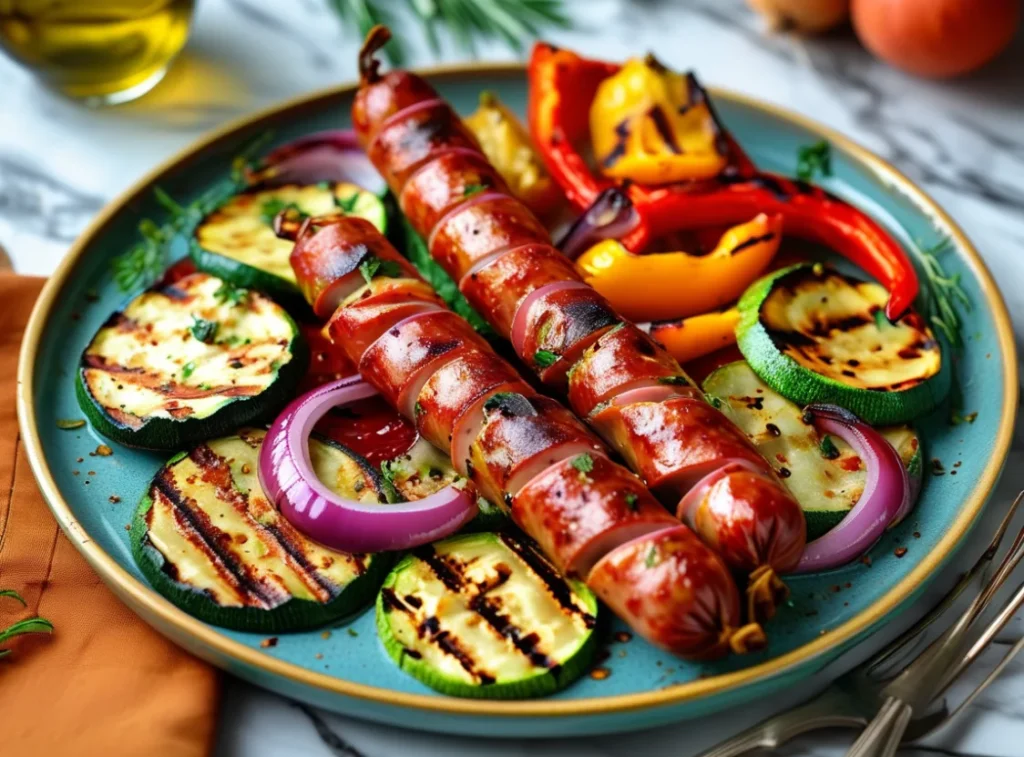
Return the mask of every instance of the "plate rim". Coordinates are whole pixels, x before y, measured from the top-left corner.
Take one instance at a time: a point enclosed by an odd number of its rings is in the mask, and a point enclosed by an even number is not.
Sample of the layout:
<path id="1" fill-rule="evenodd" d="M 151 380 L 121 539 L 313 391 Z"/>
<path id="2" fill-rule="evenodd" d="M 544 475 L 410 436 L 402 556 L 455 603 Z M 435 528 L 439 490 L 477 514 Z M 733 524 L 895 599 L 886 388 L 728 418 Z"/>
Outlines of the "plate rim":
<path id="1" fill-rule="evenodd" d="M 227 658 L 265 673 L 328 693 L 381 704 L 451 715 L 549 718 L 632 711 L 672 705 L 716 695 L 782 675 L 861 636 L 924 584 L 967 535 L 994 489 L 1011 445 L 1018 406 L 1016 345 L 1006 304 L 982 258 L 961 228 L 937 202 L 891 164 L 842 133 L 790 109 L 736 91 L 711 87 L 712 94 L 796 125 L 820 137 L 908 197 L 917 206 L 930 214 L 961 250 L 978 283 L 995 324 L 997 342 L 1003 355 L 1003 406 L 992 454 L 951 527 L 925 559 L 868 608 L 807 644 L 771 660 L 735 671 L 651 691 L 567 700 L 542 699 L 514 701 L 461 699 L 442 695 L 409 693 L 355 682 L 311 670 L 248 647 L 184 612 L 125 570 L 88 535 L 61 494 L 46 462 L 33 407 L 34 368 L 43 330 L 58 294 L 87 247 L 125 207 L 151 189 L 163 174 L 188 164 L 205 152 L 285 113 L 317 108 L 353 93 L 359 84 L 350 82 L 323 88 L 285 100 L 234 119 L 199 138 L 152 169 L 108 203 L 71 246 L 39 294 L 24 333 L 17 370 L 17 410 L 20 433 L 32 473 L 61 529 L 110 589 L 152 626 L 155 616 L 161 633 L 168 626 Z M 525 75 L 526 65 L 520 62 L 473 62 L 416 68 L 416 73 L 435 80 Z"/>

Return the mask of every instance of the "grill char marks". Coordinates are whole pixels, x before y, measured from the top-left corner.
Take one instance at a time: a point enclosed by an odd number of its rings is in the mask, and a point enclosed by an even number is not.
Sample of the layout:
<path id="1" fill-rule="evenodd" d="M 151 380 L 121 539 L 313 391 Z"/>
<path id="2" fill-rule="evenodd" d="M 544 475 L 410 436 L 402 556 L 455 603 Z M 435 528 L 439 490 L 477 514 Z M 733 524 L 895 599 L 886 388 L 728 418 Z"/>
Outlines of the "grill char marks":
<path id="1" fill-rule="evenodd" d="M 536 553 L 519 542 L 510 535 L 503 533 L 498 535 L 503 543 L 519 557 L 545 586 L 548 592 L 562 608 L 565 612 L 580 615 L 587 628 L 592 628 L 596 622 L 596 618 L 578 607 L 573 601 L 569 587 L 550 565 Z"/>

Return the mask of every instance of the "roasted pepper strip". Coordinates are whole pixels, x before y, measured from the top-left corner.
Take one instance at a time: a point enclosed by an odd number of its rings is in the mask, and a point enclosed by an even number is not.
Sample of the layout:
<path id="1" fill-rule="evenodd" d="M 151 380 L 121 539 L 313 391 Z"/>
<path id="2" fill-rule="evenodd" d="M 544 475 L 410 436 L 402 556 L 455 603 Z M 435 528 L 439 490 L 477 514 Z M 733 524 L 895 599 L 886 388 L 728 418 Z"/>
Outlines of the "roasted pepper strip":
<path id="1" fill-rule="evenodd" d="M 706 101 L 692 85 L 693 78 L 672 72 L 650 55 L 643 59 L 631 59 L 614 75 L 602 81 L 590 106 L 590 135 L 596 159 L 604 175 L 649 184 L 673 183 L 685 180 L 710 178 L 719 174 L 726 166 L 727 154 Z"/>
<path id="2" fill-rule="evenodd" d="M 661 321 L 648 324 L 637 324 L 647 330 L 653 340 L 662 346 L 677 362 L 682 363 L 700 358 L 736 343 L 735 329 L 739 321 L 739 312 L 735 306 L 723 310 L 692 316 L 681 320 Z"/>
<path id="3" fill-rule="evenodd" d="M 631 252 L 642 252 L 651 241 L 672 232 L 717 224 L 737 224 L 761 212 L 782 214 L 788 233 L 825 244 L 876 278 L 891 293 L 885 314 L 895 321 L 912 303 L 918 292 L 918 281 L 913 265 L 899 244 L 881 226 L 863 212 L 809 184 L 758 171 L 720 123 L 709 100 L 707 103 L 729 155 L 728 166 L 715 178 L 658 186 L 626 182 L 622 185 L 638 211 L 638 224 L 621 242 Z M 589 108 L 602 82 L 621 70 L 617 64 L 585 59 L 572 52 L 539 42 L 533 49 L 529 65 L 529 124 L 532 136 L 552 177 L 563 189 L 571 203 L 580 211 L 586 210 L 602 191 L 617 184 L 616 180 L 595 174 L 580 150 L 590 137 Z"/>
<path id="4" fill-rule="evenodd" d="M 731 228 L 724 234 L 713 252 L 699 257 L 678 251 L 635 256 L 614 240 L 604 240 L 584 253 L 576 262 L 586 281 L 608 299 L 620 314 L 629 319 L 642 321 L 676 319 L 708 312 L 734 301 L 766 269 L 778 249 L 782 233 L 782 217 L 761 214 L 748 222 Z"/>
<path id="5" fill-rule="evenodd" d="M 491 164 L 497 169 L 514 194 L 540 217 L 547 217 L 558 209 L 562 194 L 560 188 L 550 177 L 541 159 L 534 149 L 527 131 L 516 115 L 500 101 L 492 91 L 481 92 L 479 108 L 463 121 L 480 143 L 481 149 Z"/>

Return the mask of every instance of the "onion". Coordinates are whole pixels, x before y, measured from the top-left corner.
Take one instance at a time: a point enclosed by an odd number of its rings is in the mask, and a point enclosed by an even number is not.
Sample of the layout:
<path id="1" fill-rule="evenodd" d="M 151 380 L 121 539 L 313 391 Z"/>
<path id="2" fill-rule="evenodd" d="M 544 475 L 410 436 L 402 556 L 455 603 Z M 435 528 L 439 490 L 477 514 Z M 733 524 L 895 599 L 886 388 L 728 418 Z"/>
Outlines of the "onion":
<path id="1" fill-rule="evenodd" d="M 286 184 L 310 185 L 323 181 L 340 182 L 349 182 L 375 194 L 381 194 L 385 188 L 384 180 L 359 145 L 352 130 L 329 130 L 308 135 L 276 148 L 267 156 L 259 169 L 250 178 L 251 183 L 267 186 L 278 186 Z"/>
<path id="2" fill-rule="evenodd" d="M 1018 27 L 1021 13 L 1021 0 L 852 0 L 851 7 L 853 26 L 862 43 L 874 54 L 893 66 L 921 76 L 941 78 L 967 73 L 990 61 L 1011 42 Z"/>
<path id="3" fill-rule="evenodd" d="M 265 493 L 291 524 L 308 537 L 332 549 L 352 553 L 364 553 L 407 549 L 450 535 L 475 515 L 475 499 L 465 490 L 450 486 L 415 502 L 391 504 L 366 504 L 341 497 L 327 488 L 317 477 L 312 467 L 308 447 L 310 434 L 315 424 L 330 408 L 375 396 L 377 391 L 355 375 L 323 385 L 294 400 L 272 424 L 260 448 L 258 468 L 259 479 Z"/>
<path id="4" fill-rule="evenodd" d="M 648 402 L 660 403 L 674 397 L 702 398 L 703 394 L 695 387 L 680 385 L 656 383 L 643 386 L 635 386 L 620 393 L 610 400 L 613 406 L 626 406 L 637 403 Z"/>
<path id="5" fill-rule="evenodd" d="M 577 281 L 559 281 L 535 289 L 526 296 L 517 308 L 513 318 L 510 338 L 515 352 L 522 357 L 522 350 L 525 342 L 528 313 L 533 303 L 540 297 L 546 294 L 563 289 L 580 288 L 590 288 L 587 284 Z"/>
<path id="6" fill-rule="evenodd" d="M 826 32 L 843 23 L 849 16 L 850 0 L 748 0 L 748 4 L 764 17 L 772 31 L 795 31 L 800 33 L 813 34 Z"/>
<path id="7" fill-rule="evenodd" d="M 693 526 L 696 520 L 696 511 L 704 500 L 708 492 L 715 483 L 730 473 L 745 470 L 756 473 L 765 473 L 765 468 L 747 460 L 737 458 L 726 460 L 721 466 L 697 481 L 681 499 L 677 505 L 676 516 L 686 524 Z"/>
<path id="8" fill-rule="evenodd" d="M 639 216 L 630 199 L 622 190 L 613 187 L 605 190 L 597 197 L 589 208 L 574 222 L 556 246 L 568 257 L 574 260 L 599 241 L 611 238 L 621 238 L 634 229 L 639 222 Z"/>
<path id="9" fill-rule="evenodd" d="M 905 514 L 911 500 L 910 478 L 899 455 L 883 436 L 846 409 L 833 405 L 816 404 L 808 406 L 805 411 L 819 431 L 832 434 L 844 440 L 862 459 L 866 468 L 866 479 L 863 492 L 854 507 L 836 527 L 807 545 L 795 572 L 802 573 L 831 569 L 846 564 L 859 557 L 874 545 L 893 521 Z"/>

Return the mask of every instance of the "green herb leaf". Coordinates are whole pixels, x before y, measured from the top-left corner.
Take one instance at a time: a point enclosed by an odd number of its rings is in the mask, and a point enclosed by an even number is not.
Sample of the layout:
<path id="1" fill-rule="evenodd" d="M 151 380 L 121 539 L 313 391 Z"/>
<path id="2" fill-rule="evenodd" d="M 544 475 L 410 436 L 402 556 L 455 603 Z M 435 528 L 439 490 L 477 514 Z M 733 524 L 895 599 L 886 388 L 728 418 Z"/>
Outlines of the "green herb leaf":
<path id="1" fill-rule="evenodd" d="M 424 409 L 421 403 L 417 401 L 414 406 L 414 416 L 418 418 L 418 417 L 424 413 Z"/>
<path id="2" fill-rule="evenodd" d="M 348 635 L 352 637 L 358 637 L 358 632 L 353 628 L 349 627 L 347 630 Z"/>
<path id="3" fill-rule="evenodd" d="M 53 631 L 53 623 L 43 618 L 35 617 L 16 622 L 4 630 L 0 631 L 0 644 L 16 636 L 31 633 L 48 633 Z"/>
<path id="4" fill-rule="evenodd" d="M 323 180 L 319 182 L 315 185 L 318 189 L 327 191 L 332 189 L 332 185 L 330 181 Z"/>
<path id="5" fill-rule="evenodd" d="M 834 460 L 840 456 L 840 452 L 831 438 L 827 433 L 822 438 L 819 444 L 819 451 L 825 459 Z"/>
<path id="6" fill-rule="evenodd" d="M 56 422 L 57 427 L 62 430 L 73 430 L 81 428 L 86 425 L 86 421 L 83 419 L 58 419 Z M 4 596 L 1 592 L 0 596 Z"/>
<path id="7" fill-rule="evenodd" d="M 401 267 L 396 261 L 388 260 L 383 260 L 371 254 L 365 258 L 359 266 L 359 270 L 367 284 L 370 284 L 375 276 L 379 275 L 391 278 L 397 278 L 402 276 L 403 272 Z"/>
<path id="8" fill-rule="evenodd" d="M 488 188 L 483 184 L 470 184 L 465 187 L 463 193 L 463 197 L 470 197 L 484 191 Z"/>
<path id="9" fill-rule="evenodd" d="M 195 361 L 189 361 L 182 366 L 182 379 L 188 379 L 192 375 L 196 367 Z"/>
<path id="10" fill-rule="evenodd" d="M 886 316 L 883 308 L 879 308 L 873 313 L 873 317 L 876 328 L 882 330 L 893 325 Z"/>
<path id="11" fill-rule="evenodd" d="M 638 509 L 638 496 L 634 493 L 630 492 L 625 495 L 625 501 L 628 508 L 632 511 L 636 512 Z"/>
<path id="12" fill-rule="evenodd" d="M 341 209 L 347 214 L 353 213 L 360 198 L 360 192 L 356 190 L 353 194 L 346 198 L 340 198 L 336 196 L 334 198 L 335 205 Z"/>
<path id="13" fill-rule="evenodd" d="M 796 171 L 797 178 L 808 182 L 818 176 L 829 177 L 833 176 L 831 158 L 831 147 L 829 142 L 823 140 L 811 145 L 806 145 L 799 148 Z"/>
<path id="14" fill-rule="evenodd" d="M 219 328 L 219 323 L 215 321 L 206 320 L 193 315 L 193 322 L 190 328 L 193 337 L 199 341 L 207 344 L 212 343 Z"/>
<path id="15" fill-rule="evenodd" d="M 654 567 L 659 563 L 657 547 L 652 544 L 649 548 L 645 558 L 645 567 L 650 568 Z"/>
<path id="16" fill-rule="evenodd" d="M 16 590 L 12 589 L 8 589 L 4 590 L 0 590 L 0 598 L 12 598 L 19 602 L 23 607 L 27 607 L 27 603 Z"/>
<path id="17" fill-rule="evenodd" d="M 502 403 L 515 396 L 515 392 L 499 392 L 487 399 L 483 406 L 484 411 L 490 411 L 499 408 Z"/>
<path id="18" fill-rule="evenodd" d="M 536 365 L 542 368 L 546 368 L 549 367 L 559 360 L 559 355 L 551 351 L 542 349 L 535 352 L 533 360 Z"/>
<path id="19" fill-rule="evenodd" d="M 582 453 L 571 460 L 571 464 L 575 469 L 584 474 L 590 473 L 593 469 L 594 463 L 592 456 L 588 453 Z"/>
<path id="20" fill-rule="evenodd" d="M 674 376 L 658 377 L 658 384 L 675 385 L 681 385 L 686 386 L 691 385 L 690 379 L 684 375 Z"/>
<path id="21" fill-rule="evenodd" d="M 275 197 L 271 197 L 262 203 L 260 209 L 260 215 L 262 222 L 268 225 L 272 225 L 275 219 L 282 211 L 289 210 L 294 211 L 298 216 L 300 220 L 307 218 L 308 214 L 301 210 L 301 209 L 295 202 L 286 202 L 279 198 Z"/>
<path id="22" fill-rule="evenodd" d="M 223 304 L 227 303 L 232 305 L 236 305 L 244 303 L 248 297 L 248 289 L 237 287 L 225 281 L 220 286 L 214 293 L 214 297 L 219 303 Z"/>

